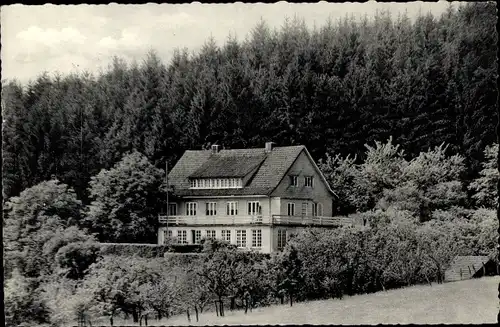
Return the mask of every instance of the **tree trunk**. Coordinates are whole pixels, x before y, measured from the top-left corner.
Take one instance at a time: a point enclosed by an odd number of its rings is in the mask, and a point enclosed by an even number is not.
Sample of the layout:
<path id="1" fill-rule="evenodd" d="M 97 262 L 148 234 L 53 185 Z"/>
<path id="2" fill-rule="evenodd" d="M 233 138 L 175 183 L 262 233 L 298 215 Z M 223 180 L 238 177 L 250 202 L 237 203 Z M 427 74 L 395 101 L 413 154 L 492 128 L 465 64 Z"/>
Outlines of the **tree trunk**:
<path id="1" fill-rule="evenodd" d="M 224 310 L 224 306 L 222 298 L 219 299 L 220 315 L 223 317 L 225 315 Z"/>
<path id="2" fill-rule="evenodd" d="M 231 311 L 235 310 L 235 298 L 233 295 L 231 298 L 230 309 Z"/>
<path id="3" fill-rule="evenodd" d="M 215 305 L 216 315 L 219 316 L 219 311 L 217 303 L 217 301 L 214 302 Z"/>
<path id="4" fill-rule="evenodd" d="M 245 298 L 245 309 L 244 313 L 247 314 L 248 308 L 248 300 L 249 299 Z"/>
<path id="5" fill-rule="evenodd" d="M 145 326 L 148 326 L 148 315 L 146 314 L 144 318 L 145 320 Z"/>
<path id="6" fill-rule="evenodd" d="M 142 326 L 143 315 L 142 317 L 142 314 L 139 318 L 139 326 Z"/>
<path id="7" fill-rule="evenodd" d="M 378 279 L 379 283 L 382 288 L 383 291 L 387 291 L 386 290 L 385 286 L 381 278 L 379 276 Z"/>
<path id="8" fill-rule="evenodd" d="M 114 326 L 113 314 L 112 316 L 111 314 L 110 319 L 110 326 Z"/>
<path id="9" fill-rule="evenodd" d="M 161 310 L 157 310 L 157 320 L 161 320 L 162 318 L 162 314 Z"/>
<path id="10" fill-rule="evenodd" d="M 138 323 L 139 321 L 139 317 L 137 312 L 135 308 L 132 312 L 133 320 L 134 323 Z"/>
<path id="11" fill-rule="evenodd" d="M 190 314 L 189 309 L 186 309 L 187 316 L 188 322 L 191 322 Z"/>
<path id="12" fill-rule="evenodd" d="M 197 323 L 199 321 L 199 317 L 198 308 L 195 304 L 194 308 L 195 310 L 196 319 Z"/>
<path id="13" fill-rule="evenodd" d="M 284 304 L 284 297 L 282 296 L 280 296 L 280 300 L 282 305 Z"/>
<path id="14" fill-rule="evenodd" d="M 290 305 L 292 308 L 293 304 L 293 297 L 292 293 L 289 294 L 290 300 Z"/>
<path id="15" fill-rule="evenodd" d="M 426 273 L 425 276 L 425 277 L 430 286 L 432 286 L 432 284 L 427 275 Z"/>

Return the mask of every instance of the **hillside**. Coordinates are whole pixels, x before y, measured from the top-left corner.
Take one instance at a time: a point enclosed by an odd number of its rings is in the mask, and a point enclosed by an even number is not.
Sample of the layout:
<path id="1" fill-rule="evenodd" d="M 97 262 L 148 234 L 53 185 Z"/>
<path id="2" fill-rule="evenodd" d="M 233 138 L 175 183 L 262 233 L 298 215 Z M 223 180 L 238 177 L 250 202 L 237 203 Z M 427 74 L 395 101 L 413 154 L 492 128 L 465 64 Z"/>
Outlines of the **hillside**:
<path id="1" fill-rule="evenodd" d="M 370 294 L 347 297 L 341 300 L 329 300 L 299 303 L 291 307 L 285 305 L 257 309 L 246 315 L 242 312 L 227 312 L 224 318 L 217 317 L 212 312 L 200 315 L 200 322 L 193 325 L 201 325 L 274 324 L 414 324 L 422 324 L 451 323 L 461 324 L 474 323 L 495 323 L 499 310 L 498 297 L 498 285 L 500 278 L 497 276 L 430 286 L 423 285 Z M 186 316 L 179 316 L 168 320 L 160 321 L 164 325 L 183 325 L 187 324 Z M 157 324 L 157 321 L 149 320 L 149 326 Z M 117 322 L 122 325 L 131 325 L 131 322 Z"/>

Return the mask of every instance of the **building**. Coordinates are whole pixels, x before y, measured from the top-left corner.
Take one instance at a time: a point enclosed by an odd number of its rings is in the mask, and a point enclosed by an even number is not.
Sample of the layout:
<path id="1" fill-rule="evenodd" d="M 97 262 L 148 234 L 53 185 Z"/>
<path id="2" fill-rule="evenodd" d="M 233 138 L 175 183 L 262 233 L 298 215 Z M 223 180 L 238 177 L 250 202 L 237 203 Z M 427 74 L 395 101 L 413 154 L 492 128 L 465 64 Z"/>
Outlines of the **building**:
<path id="1" fill-rule="evenodd" d="M 486 276 L 498 275 L 500 269 L 497 262 L 496 262 L 487 256 L 456 256 L 451 263 L 449 268 L 445 272 L 445 276 L 444 278 L 446 282 L 458 281 Z"/>
<path id="2" fill-rule="evenodd" d="M 218 145 L 213 145 L 211 150 L 187 150 L 168 175 L 169 184 L 173 194 L 168 206 L 168 215 L 160 215 L 159 220 L 160 224 L 157 242 L 162 245 L 169 237 L 183 244 L 197 244 L 203 238 L 219 238 L 241 247 L 267 253 L 282 249 L 291 233 L 307 226 L 325 226 L 332 227 L 353 223 L 347 218 L 332 217 L 332 203 L 336 198 L 325 178 L 304 146 L 273 147 L 273 143 L 267 142 L 264 148 L 221 150 Z"/>

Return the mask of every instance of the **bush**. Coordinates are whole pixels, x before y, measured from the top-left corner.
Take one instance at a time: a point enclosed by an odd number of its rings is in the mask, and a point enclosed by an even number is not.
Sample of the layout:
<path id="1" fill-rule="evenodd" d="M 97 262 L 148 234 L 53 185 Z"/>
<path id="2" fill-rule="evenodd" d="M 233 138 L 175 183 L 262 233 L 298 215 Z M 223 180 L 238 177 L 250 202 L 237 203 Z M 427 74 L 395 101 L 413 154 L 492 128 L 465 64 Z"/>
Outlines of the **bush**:
<path id="1" fill-rule="evenodd" d="M 169 249 L 166 245 L 148 244 L 144 244 L 122 243 L 99 243 L 100 249 L 102 255 L 132 256 L 136 256 L 144 258 L 162 257 Z"/>

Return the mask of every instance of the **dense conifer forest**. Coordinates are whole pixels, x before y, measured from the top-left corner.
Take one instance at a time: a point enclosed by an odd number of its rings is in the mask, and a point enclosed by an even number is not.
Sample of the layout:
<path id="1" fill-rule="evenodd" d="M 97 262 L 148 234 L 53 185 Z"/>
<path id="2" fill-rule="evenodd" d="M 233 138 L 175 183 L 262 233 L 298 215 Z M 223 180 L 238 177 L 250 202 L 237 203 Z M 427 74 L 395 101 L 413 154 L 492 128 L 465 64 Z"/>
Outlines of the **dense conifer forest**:
<path id="1" fill-rule="evenodd" d="M 316 160 L 336 155 L 355 154 L 360 162 L 366 150 L 363 145 L 392 138 L 395 143 L 402 144 L 408 159 L 443 143 L 449 144 L 448 153 L 464 155 L 466 168 L 463 178 L 466 184 L 478 177 L 484 149 L 495 141 L 497 90 L 496 32 L 495 28 L 496 12 L 494 3 L 471 3 L 437 17 L 423 14 L 413 20 L 403 14 L 394 18 L 383 12 L 362 20 L 347 18 L 309 28 L 299 19 L 286 20 L 280 28 L 273 29 L 261 21 L 243 41 L 230 36 L 222 46 L 209 39 L 199 52 L 178 49 L 170 62 L 165 62 L 152 50 L 141 63 L 127 63 L 116 57 L 108 69 L 96 74 L 82 73 L 62 76 L 43 74 L 26 84 L 15 81 L 3 81 L 2 86 L 3 136 L 3 175 L 4 199 L 19 195 L 22 190 L 54 177 L 72 187 L 84 203 L 89 203 L 88 188 L 91 176 L 111 167 L 126 153 L 134 149 L 142 153 L 158 168 L 164 169 L 166 161 L 172 166 L 186 149 L 202 149 L 215 142 L 227 148 L 262 147 L 266 141 L 274 141 L 281 145 L 305 144 Z"/>

